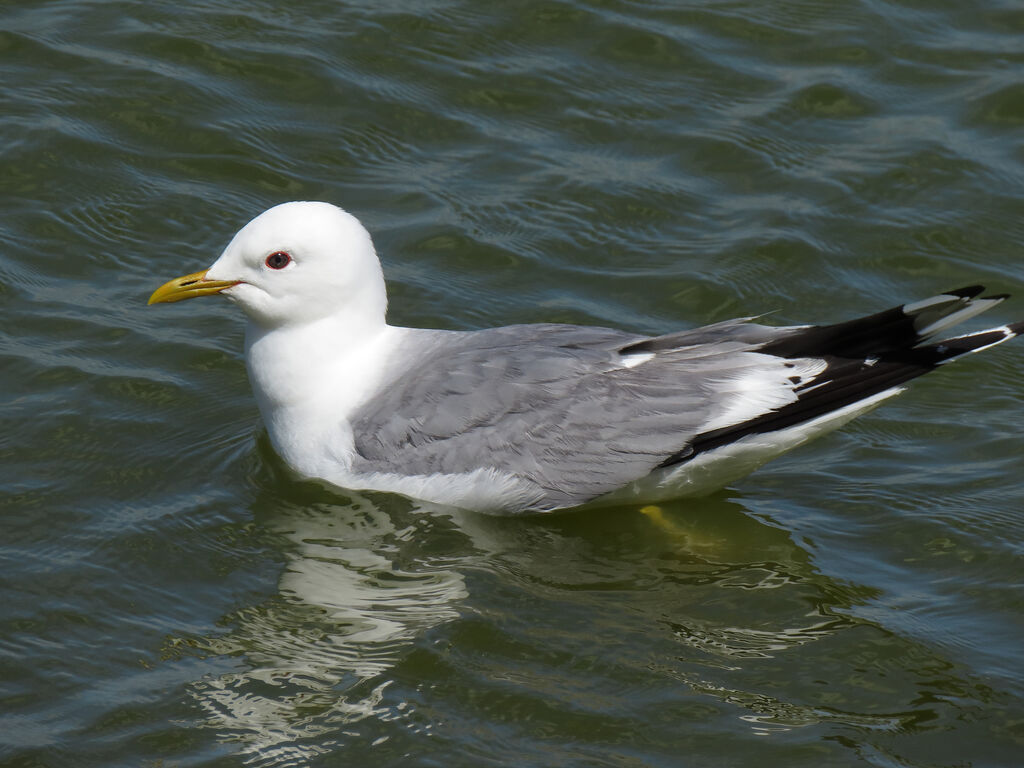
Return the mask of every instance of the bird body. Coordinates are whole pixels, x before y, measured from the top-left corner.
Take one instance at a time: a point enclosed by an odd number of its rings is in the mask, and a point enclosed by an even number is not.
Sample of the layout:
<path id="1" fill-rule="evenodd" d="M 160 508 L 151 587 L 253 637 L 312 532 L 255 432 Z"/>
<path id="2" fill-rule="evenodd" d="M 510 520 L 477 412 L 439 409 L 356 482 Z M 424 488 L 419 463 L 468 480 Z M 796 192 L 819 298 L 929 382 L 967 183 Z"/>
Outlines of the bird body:
<path id="1" fill-rule="evenodd" d="M 905 382 L 963 354 L 992 346 L 1024 331 L 1021 323 L 934 342 L 935 335 L 1001 301 L 1005 296 L 981 297 L 981 287 L 973 286 L 837 325 L 774 328 L 739 319 L 654 338 L 606 328 L 551 324 L 522 325 L 461 332 L 388 326 L 384 277 L 369 235 L 354 217 L 327 203 L 282 204 L 257 217 L 239 232 L 209 270 L 169 282 L 155 292 L 150 303 L 221 293 L 239 304 L 247 315 L 246 361 L 255 396 L 275 450 L 297 473 L 345 488 L 390 491 L 439 503 L 509 514 L 552 511 L 586 504 L 644 502 L 709 492 L 783 452 L 838 427 L 901 391 Z"/>

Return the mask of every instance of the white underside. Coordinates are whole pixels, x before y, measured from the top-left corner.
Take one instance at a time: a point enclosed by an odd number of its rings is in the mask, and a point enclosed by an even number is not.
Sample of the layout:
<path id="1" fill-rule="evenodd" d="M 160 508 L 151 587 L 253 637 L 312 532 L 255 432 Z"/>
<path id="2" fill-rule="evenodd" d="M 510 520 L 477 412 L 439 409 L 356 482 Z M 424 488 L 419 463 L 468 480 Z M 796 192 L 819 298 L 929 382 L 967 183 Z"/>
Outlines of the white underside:
<path id="1" fill-rule="evenodd" d="M 498 514 L 515 514 L 535 506 L 540 500 L 540 496 L 532 485 L 509 473 L 491 468 L 481 468 L 468 473 L 421 475 L 401 475 L 394 473 L 379 473 L 356 474 L 348 471 L 316 474 L 312 479 L 321 479 L 346 489 L 393 492 L 417 499 L 442 505 Z"/>
<path id="2" fill-rule="evenodd" d="M 751 435 L 733 443 L 700 455 L 677 466 L 659 470 L 624 487 L 587 503 L 587 507 L 658 502 L 675 498 L 705 495 L 751 472 L 777 456 L 842 426 L 851 420 L 875 408 L 885 400 L 903 391 L 902 387 L 895 387 L 812 420 L 782 430 Z M 433 503 L 499 514 L 516 514 L 535 506 L 539 499 L 531 486 L 511 474 L 494 469 L 480 469 L 471 473 L 404 476 L 390 473 L 377 473 L 361 475 L 349 473 L 318 473 L 319 478 L 348 489 L 394 492 Z"/>
<path id="3" fill-rule="evenodd" d="M 587 505 L 603 506 L 627 503 L 640 503 L 661 501 L 676 498 L 706 495 L 752 472 L 767 462 L 788 451 L 827 433 L 836 430 L 853 419 L 875 408 L 885 400 L 902 392 L 903 387 L 894 387 L 820 417 L 782 430 L 751 435 L 717 449 L 702 454 L 680 465 L 659 470 L 621 489 L 596 499 Z"/>

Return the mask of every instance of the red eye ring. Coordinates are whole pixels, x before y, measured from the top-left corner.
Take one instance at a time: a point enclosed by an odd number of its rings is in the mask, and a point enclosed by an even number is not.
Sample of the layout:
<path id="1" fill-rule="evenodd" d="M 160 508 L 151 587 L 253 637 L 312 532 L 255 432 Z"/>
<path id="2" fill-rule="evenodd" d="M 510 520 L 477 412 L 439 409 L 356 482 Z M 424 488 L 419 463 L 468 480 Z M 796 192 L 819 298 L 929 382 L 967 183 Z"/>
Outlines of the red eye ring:
<path id="1" fill-rule="evenodd" d="M 292 257 L 287 252 L 281 251 L 276 251 L 268 256 L 265 261 L 266 266 L 272 269 L 279 270 L 284 268 L 292 261 Z"/>

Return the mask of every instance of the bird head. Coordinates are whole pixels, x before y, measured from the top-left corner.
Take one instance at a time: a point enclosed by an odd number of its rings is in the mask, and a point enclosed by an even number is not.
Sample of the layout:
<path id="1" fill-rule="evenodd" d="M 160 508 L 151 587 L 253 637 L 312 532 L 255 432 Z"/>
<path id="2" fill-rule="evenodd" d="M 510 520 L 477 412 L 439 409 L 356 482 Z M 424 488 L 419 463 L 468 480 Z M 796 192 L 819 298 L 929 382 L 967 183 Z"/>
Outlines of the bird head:
<path id="1" fill-rule="evenodd" d="M 267 328 L 313 322 L 343 312 L 383 319 L 386 303 L 383 275 L 369 233 L 354 216 L 331 204 L 322 202 L 288 202 L 269 209 L 245 225 L 233 238 L 220 256 L 208 269 L 171 280 L 155 291 L 148 303 L 174 302 L 200 296 L 221 294 L 238 304 L 252 322 Z"/>

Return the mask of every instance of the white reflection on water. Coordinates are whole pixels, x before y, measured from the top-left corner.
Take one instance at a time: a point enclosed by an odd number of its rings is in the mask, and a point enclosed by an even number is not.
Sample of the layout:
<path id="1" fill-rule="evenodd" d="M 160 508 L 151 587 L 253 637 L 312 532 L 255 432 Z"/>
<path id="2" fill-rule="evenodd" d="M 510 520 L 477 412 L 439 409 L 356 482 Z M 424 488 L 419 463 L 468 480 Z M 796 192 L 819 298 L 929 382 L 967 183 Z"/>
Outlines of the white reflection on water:
<path id="1" fill-rule="evenodd" d="M 819 572 L 810 554 L 787 531 L 753 519 L 742 505 L 722 499 L 650 509 L 526 519 L 495 518 L 434 508 L 388 512 L 364 497 L 347 504 L 315 503 L 256 516 L 281 538 L 285 564 L 274 596 L 226 617 L 227 633 L 198 643 L 208 656 L 237 657 L 236 669 L 192 683 L 189 690 L 205 714 L 205 722 L 251 766 L 305 765 L 319 754 L 375 745 L 401 731 L 425 733 L 453 712 L 467 717 L 475 740 L 495 726 L 485 711 L 502 711 L 511 689 L 520 702 L 533 702 L 537 724 L 557 710 L 592 712 L 596 700 L 626 713 L 648 694 L 728 705 L 721 711 L 757 734 L 823 724 L 891 731 L 911 722 L 918 704 L 899 699 L 899 690 L 915 690 L 913 670 L 894 688 L 887 658 L 903 659 L 910 650 L 896 637 L 848 614 L 854 605 L 872 596 L 864 587 L 837 584 Z M 395 669 L 425 639 L 432 628 L 457 619 L 469 599 L 462 574 L 467 568 L 497 576 L 502 594 L 489 600 L 486 583 L 475 582 L 472 616 L 504 639 L 497 648 L 464 646 L 474 665 L 448 667 L 440 687 L 430 692 L 432 711 L 417 710 L 394 694 L 400 686 L 416 686 L 415 663 Z M 851 666 L 893 692 L 894 706 L 876 713 L 873 693 L 845 685 Z M 456 690 L 474 690 L 473 712 L 467 716 Z M 837 640 L 839 635 L 860 629 L 867 641 Z"/>
<path id="2" fill-rule="evenodd" d="M 410 531 L 397 529 L 389 515 L 365 498 L 356 498 L 348 505 L 318 504 L 308 509 L 292 509 L 275 516 L 270 526 L 296 545 L 287 551 L 288 562 L 280 581 L 280 596 L 232 615 L 232 631 L 203 643 L 210 654 L 244 656 L 245 668 L 194 683 L 190 692 L 207 717 L 207 725 L 239 747 L 248 764 L 281 766 L 299 763 L 338 744 L 323 734 L 344 735 L 345 727 L 367 718 L 402 718 L 404 705 L 388 706 L 381 703 L 389 681 L 386 674 L 425 630 L 458 617 L 457 603 L 468 595 L 460 574 L 419 561 L 414 569 L 397 567 L 385 553 L 395 554 Z"/>

